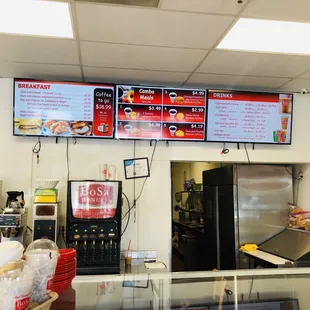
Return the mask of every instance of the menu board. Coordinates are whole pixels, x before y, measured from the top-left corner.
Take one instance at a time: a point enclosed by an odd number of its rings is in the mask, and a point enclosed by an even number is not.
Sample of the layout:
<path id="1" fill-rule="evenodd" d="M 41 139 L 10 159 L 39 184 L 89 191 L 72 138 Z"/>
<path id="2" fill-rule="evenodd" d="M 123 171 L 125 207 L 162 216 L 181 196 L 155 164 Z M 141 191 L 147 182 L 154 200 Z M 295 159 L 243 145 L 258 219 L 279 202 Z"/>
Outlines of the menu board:
<path id="1" fill-rule="evenodd" d="M 205 137 L 206 97 L 206 90 L 165 88 L 119 85 L 117 87 L 117 107 L 116 111 L 117 115 L 116 138 L 125 139 L 168 140 L 195 141 L 204 141 Z"/>
<path id="2" fill-rule="evenodd" d="M 243 142 L 254 143 L 277 144 L 291 144 L 292 113 L 293 103 L 293 94 L 264 93 L 212 90 L 208 96 L 208 113 L 207 136 L 207 141 L 220 142 Z"/>
<path id="3" fill-rule="evenodd" d="M 114 130 L 114 85 L 64 82 L 39 81 L 19 79 L 15 79 L 14 84 L 14 135 L 50 136 L 63 137 L 77 137 L 112 138 Z"/>

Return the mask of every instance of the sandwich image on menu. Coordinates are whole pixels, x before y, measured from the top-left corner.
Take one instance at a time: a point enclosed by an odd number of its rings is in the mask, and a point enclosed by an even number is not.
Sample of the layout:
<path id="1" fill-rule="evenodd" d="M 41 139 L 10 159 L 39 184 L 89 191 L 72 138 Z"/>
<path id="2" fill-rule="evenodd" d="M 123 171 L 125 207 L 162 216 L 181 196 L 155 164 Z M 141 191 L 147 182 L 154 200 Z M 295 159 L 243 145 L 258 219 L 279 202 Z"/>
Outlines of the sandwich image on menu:
<path id="1" fill-rule="evenodd" d="M 42 126 L 42 120 L 40 119 L 15 119 L 14 126 L 15 133 L 21 133 L 25 135 L 37 135 L 41 134 Z"/>
<path id="2" fill-rule="evenodd" d="M 74 121 L 70 122 L 70 132 L 72 136 L 91 136 L 92 134 L 92 129 L 93 127 L 92 122 L 88 121 Z"/>

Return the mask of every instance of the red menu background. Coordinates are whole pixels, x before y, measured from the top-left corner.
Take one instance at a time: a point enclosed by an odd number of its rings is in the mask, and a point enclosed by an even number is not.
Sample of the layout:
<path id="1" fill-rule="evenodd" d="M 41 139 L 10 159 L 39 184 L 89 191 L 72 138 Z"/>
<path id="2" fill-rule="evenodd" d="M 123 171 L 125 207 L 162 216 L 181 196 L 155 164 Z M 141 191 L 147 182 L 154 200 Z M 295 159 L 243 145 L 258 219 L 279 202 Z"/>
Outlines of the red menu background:
<path id="1" fill-rule="evenodd" d="M 148 87 L 124 86 L 119 85 L 117 89 L 118 102 L 117 113 L 117 122 L 118 120 L 116 138 L 143 139 L 187 140 L 204 140 L 205 134 L 206 90 L 166 89 Z M 170 126 L 177 126 L 176 134 L 171 134 Z"/>

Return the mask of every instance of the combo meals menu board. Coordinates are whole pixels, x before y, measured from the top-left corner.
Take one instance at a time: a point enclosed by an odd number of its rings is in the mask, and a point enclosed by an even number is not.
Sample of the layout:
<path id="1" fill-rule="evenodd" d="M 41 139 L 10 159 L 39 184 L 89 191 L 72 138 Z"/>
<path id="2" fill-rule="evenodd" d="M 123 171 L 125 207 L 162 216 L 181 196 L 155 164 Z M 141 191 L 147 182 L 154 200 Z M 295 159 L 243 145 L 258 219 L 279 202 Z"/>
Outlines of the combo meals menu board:
<path id="1" fill-rule="evenodd" d="M 125 139 L 187 140 L 198 141 L 204 141 L 205 137 L 206 107 L 206 90 L 186 89 L 176 89 L 153 87 L 117 85 L 116 132 L 116 138 Z"/>
<path id="2" fill-rule="evenodd" d="M 65 82 L 34 81 L 30 80 L 15 79 L 14 106 L 14 135 L 21 135 L 79 137 L 113 138 L 114 129 L 114 85 Z"/>
<path id="3" fill-rule="evenodd" d="M 260 93 L 232 91 L 215 91 L 209 91 L 208 112 L 207 141 L 224 142 L 241 142 L 258 143 L 291 144 L 292 111 L 293 94 Z"/>

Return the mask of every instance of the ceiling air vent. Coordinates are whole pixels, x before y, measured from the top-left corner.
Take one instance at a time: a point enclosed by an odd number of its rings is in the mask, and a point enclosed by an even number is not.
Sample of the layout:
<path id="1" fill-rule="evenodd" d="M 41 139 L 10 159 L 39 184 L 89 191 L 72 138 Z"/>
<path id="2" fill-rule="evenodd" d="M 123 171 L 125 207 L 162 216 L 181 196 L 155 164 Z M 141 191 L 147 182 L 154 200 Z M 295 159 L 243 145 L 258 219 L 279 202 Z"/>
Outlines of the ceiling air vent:
<path id="1" fill-rule="evenodd" d="M 108 4 L 112 4 L 129 5 L 145 7 L 152 7 L 157 8 L 158 6 L 159 0 L 74 0 L 77 2 L 99 3 L 103 4 L 107 3 Z"/>

